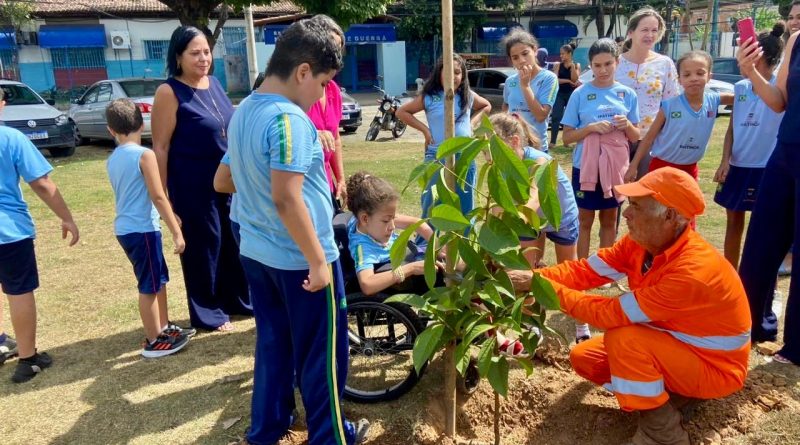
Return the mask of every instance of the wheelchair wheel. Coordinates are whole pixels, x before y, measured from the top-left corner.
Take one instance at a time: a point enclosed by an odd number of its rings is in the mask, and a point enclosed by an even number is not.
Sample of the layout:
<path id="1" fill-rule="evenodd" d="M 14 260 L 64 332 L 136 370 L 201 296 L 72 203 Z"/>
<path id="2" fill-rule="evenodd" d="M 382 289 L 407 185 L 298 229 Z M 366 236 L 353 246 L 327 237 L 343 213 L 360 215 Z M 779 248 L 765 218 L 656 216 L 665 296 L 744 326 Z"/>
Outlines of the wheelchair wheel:
<path id="1" fill-rule="evenodd" d="M 412 353 L 415 339 L 423 331 L 425 326 L 416 313 L 406 304 L 384 303 L 385 295 L 369 297 L 358 294 L 348 297 L 348 336 L 350 348 L 350 362 L 344 397 L 348 400 L 360 403 L 375 403 L 397 399 L 411 389 L 417 382 L 424 371 L 424 366 L 419 375 L 414 370 Z"/>

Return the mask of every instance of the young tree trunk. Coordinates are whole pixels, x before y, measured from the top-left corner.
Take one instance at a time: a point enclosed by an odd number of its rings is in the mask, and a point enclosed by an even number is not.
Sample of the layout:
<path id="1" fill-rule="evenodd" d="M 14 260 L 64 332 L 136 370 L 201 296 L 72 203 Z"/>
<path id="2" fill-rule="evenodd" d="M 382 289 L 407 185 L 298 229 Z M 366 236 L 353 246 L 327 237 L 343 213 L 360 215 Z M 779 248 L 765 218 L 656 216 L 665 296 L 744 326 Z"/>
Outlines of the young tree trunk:
<path id="1" fill-rule="evenodd" d="M 500 397 L 498 392 L 494 391 L 494 439 L 495 437 L 494 445 L 500 445 L 501 441 L 500 437 L 500 422 L 501 418 L 500 407 Z"/>

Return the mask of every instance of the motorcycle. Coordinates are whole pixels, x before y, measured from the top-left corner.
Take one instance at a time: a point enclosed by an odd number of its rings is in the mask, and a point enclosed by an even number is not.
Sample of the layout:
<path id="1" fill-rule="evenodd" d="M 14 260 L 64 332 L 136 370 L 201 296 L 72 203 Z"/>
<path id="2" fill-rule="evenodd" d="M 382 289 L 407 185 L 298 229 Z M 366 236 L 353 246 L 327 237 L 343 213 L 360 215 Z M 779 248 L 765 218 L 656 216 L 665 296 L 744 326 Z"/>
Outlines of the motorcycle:
<path id="1" fill-rule="evenodd" d="M 374 88 L 381 92 L 382 98 L 378 100 L 379 105 L 378 110 L 366 134 L 365 141 L 374 141 L 381 130 L 391 131 L 394 138 L 399 138 L 405 132 L 407 125 L 403 122 L 398 120 L 395 113 L 402 104 L 411 99 L 404 93 L 400 96 L 390 96 L 382 88 L 375 86 Z"/>

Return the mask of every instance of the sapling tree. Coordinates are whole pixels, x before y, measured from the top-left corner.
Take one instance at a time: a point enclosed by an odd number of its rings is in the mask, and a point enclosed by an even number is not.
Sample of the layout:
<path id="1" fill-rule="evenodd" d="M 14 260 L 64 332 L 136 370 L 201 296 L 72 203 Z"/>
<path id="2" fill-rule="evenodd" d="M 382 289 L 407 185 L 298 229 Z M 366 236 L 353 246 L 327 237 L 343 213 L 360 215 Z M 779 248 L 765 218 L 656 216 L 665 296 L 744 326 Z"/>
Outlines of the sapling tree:
<path id="1" fill-rule="evenodd" d="M 488 118 L 484 118 L 474 137 L 452 137 L 438 147 L 437 160 L 421 164 L 412 170 L 407 183 L 434 184 L 432 190 L 436 203 L 431 209 L 429 217 L 407 228 L 400 234 L 391 251 L 392 267 L 398 267 L 404 259 L 406 244 L 420 224 L 428 221 L 435 229 L 435 234 L 428 243 L 425 253 L 425 279 L 429 289 L 424 295 L 397 294 L 386 301 L 405 303 L 428 315 L 431 321 L 415 341 L 413 352 L 414 367 L 418 370 L 439 351 L 447 347 L 455 348 L 455 368 L 444 372 L 458 372 L 463 376 L 476 348 L 479 375 L 488 380 L 495 394 L 495 443 L 499 443 L 499 396 L 508 396 L 509 362 L 514 360 L 530 375 L 533 371 L 532 357 L 543 334 L 557 334 L 546 325 L 546 310 L 559 310 L 558 300 L 550 283 L 534 273 L 529 293 L 516 293 L 506 270 L 531 269 L 520 245 L 520 236 L 536 238 L 548 221 L 555 227 L 559 225 L 561 212 L 557 194 L 557 162 L 551 161 L 543 164 L 521 159 L 494 131 Z M 447 185 L 446 175 L 453 174 L 461 187 L 466 186 L 468 166 L 482 154 L 486 161 L 480 168 L 474 188 L 476 207 L 466 214 L 462 213 L 458 194 Z M 527 354 L 520 356 L 508 356 L 500 353 L 497 333 L 521 341 Z M 458 268 L 445 274 L 446 286 L 435 287 L 438 270 L 437 259 L 444 256 Z M 453 170 L 449 171 L 442 161 L 449 156 L 456 156 Z M 532 184 L 539 193 L 531 197 Z"/>

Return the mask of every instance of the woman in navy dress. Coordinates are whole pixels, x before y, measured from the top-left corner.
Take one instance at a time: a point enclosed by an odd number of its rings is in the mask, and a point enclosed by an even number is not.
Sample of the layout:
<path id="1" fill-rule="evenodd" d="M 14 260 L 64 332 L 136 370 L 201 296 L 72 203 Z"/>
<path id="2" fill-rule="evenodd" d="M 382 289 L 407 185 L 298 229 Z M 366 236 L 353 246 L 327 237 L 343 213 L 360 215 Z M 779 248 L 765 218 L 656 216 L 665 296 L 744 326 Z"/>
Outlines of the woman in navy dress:
<path id="1" fill-rule="evenodd" d="M 782 349 L 774 356 L 774 360 L 781 363 L 791 363 L 800 366 L 800 287 L 800 220 L 800 113 L 800 44 L 796 43 L 800 33 L 794 33 L 788 41 L 776 81 L 773 85 L 755 69 L 755 63 L 762 55 L 758 42 L 748 41 L 742 42 L 737 57 L 742 74 L 751 80 L 754 92 L 775 112 L 785 112 L 778 133 L 775 148 L 766 166 L 749 224 L 739 269 L 740 276 L 750 303 L 752 322 L 752 342 L 776 340 L 778 329 L 778 318 L 771 308 L 771 297 L 775 287 L 777 271 L 788 249 L 792 246 L 793 260 L 790 286 L 786 304 L 785 323 Z"/>
<path id="2" fill-rule="evenodd" d="M 199 329 L 226 331 L 233 330 L 229 315 L 233 314 L 252 315 L 246 283 L 230 228 L 229 209 L 230 195 L 214 192 L 213 177 L 227 146 L 226 128 L 234 109 L 218 80 L 208 75 L 213 59 L 207 37 L 195 27 L 182 26 L 175 30 L 170 41 L 167 59 L 168 80 L 158 88 L 154 101 L 152 119 L 153 148 L 157 157 L 162 181 L 165 185 L 174 210 L 180 219 L 186 243 L 186 249 L 181 260 L 188 301 L 191 325 Z"/>

